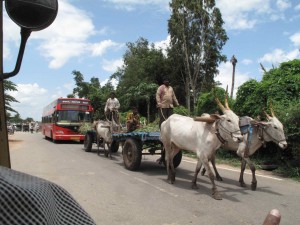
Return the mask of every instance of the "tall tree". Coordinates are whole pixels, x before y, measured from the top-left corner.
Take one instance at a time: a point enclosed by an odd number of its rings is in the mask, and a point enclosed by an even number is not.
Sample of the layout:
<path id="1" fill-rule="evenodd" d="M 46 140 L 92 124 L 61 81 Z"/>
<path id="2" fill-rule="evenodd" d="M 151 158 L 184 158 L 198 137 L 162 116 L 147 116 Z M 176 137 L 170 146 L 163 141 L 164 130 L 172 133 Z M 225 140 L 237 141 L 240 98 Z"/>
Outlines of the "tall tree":
<path id="1" fill-rule="evenodd" d="M 147 117 L 152 120 L 156 112 L 155 95 L 156 91 L 154 87 L 161 83 L 164 76 L 168 75 L 170 70 L 166 56 L 163 54 L 162 49 L 157 49 L 154 45 L 149 43 L 147 39 L 141 37 L 134 43 L 131 42 L 127 43 L 127 50 L 123 56 L 124 66 L 111 76 L 111 78 L 116 78 L 119 82 L 117 90 L 118 98 L 121 103 L 122 110 L 129 110 L 132 105 L 139 106 L 140 114 Z"/>
<path id="2" fill-rule="evenodd" d="M 123 69 L 118 71 L 115 75 L 119 78 L 119 88 L 123 89 L 126 91 L 129 87 L 134 86 L 142 82 L 149 83 L 159 83 L 163 76 L 167 75 L 167 67 L 166 58 L 163 53 L 161 49 L 156 49 L 154 44 L 149 44 L 148 40 L 144 38 L 140 38 L 134 43 L 126 43 L 128 48 L 125 53 L 123 57 L 124 65 Z M 122 73 L 122 75 L 119 74 Z"/>
<path id="3" fill-rule="evenodd" d="M 219 9 L 215 5 L 215 0 L 173 0 L 170 4 L 172 11 L 172 13 L 168 23 L 168 29 L 171 39 L 170 57 L 176 58 L 176 61 L 179 61 L 184 65 L 176 68 L 182 69 L 181 73 L 185 91 L 187 108 L 191 111 L 191 99 L 193 104 L 193 109 L 196 109 L 197 95 L 205 88 L 213 85 L 214 79 L 218 72 L 217 68 L 219 63 L 226 60 L 226 56 L 222 55 L 221 51 L 228 38 L 225 31 L 222 27 L 224 23 Z"/>

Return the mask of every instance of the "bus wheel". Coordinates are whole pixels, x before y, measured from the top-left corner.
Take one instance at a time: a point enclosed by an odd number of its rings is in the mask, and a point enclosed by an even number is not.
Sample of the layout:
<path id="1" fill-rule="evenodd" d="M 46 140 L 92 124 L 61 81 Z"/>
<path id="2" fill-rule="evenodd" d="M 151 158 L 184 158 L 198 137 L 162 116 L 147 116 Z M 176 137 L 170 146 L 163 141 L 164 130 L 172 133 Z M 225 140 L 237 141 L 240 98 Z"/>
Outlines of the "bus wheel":
<path id="1" fill-rule="evenodd" d="M 53 133 L 51 131 L 51 138 L 53 143 L 57 143 L 55 139 L 53 137 Z"/>
<path id="2" fill-rule="evenodd" d="M 86 152 L 90 152 L 92 148 L 92 142 L 93 144 L 92 135 L 88 133 L 85 135 L 84 142 L 84 149 Z"/>

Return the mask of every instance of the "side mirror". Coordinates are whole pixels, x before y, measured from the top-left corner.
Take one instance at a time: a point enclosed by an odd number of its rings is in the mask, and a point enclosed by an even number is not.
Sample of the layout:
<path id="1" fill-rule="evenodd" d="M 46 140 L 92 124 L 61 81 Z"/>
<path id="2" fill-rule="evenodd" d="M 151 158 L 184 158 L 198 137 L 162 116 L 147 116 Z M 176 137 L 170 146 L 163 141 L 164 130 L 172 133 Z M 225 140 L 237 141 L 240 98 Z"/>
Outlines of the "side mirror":
<path id="1" fill-rule="evenodd" d="M 58 4 L 57 0 L 6 0 L 5 5 L 7 13 L 12 20 L 22 28 L 28 29 L 32 31 L 36 31 L 41 30 L 49 26 L 53 22 L 56 17 L 58 9 Z"/>
<path id="2" fill-rule="evenodd" d="M 8 15 L 15 23 L 21 27 L 21 41 L 17 60 L 15 68 L 12 72 L 8 73 L 3 73 L 1 78 L 6 79 L 16 75 L 19 71 L 21 66 L 22 60 L 26 45 L 26 43 L 32 31 L 38 31 L 44 29 L 50 25 L 55 19 L 57 15 L 58 9 L 58 0 L 5 0 L 5 5 Z"/>

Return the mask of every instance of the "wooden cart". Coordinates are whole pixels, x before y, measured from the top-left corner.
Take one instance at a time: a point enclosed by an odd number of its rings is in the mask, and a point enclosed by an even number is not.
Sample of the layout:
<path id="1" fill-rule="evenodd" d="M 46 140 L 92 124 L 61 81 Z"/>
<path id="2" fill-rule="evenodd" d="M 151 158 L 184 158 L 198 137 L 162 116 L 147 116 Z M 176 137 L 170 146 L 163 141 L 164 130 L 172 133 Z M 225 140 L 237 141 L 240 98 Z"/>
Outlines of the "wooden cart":
<path id="1" fill-rule="evenodd" d="M 138 170 L 140 166 L 142 158 L 142 155 L 160 155 L 164 158 L 164 150 L 163 145 L 160 139 L 160 132 L 132 132 L 128 133 L 112 133 L 113 141 L 111 147 L 111 152 L 117 152 L 120 144 L 122 147 L 122 152 L 124 164 L 125 168 L 129 170 Z M 88 152 L 91 151 L 93 143 L 97 143 L 96 131 L 92 130 L 86 133 L 84 143 L 84 150 Z M 174 164 L 175 168 L 178 167 L 181 162 L 182 156 L 182 150 L 174 158 Z M 163 162 L 165 164 L 164 159 Z"/>

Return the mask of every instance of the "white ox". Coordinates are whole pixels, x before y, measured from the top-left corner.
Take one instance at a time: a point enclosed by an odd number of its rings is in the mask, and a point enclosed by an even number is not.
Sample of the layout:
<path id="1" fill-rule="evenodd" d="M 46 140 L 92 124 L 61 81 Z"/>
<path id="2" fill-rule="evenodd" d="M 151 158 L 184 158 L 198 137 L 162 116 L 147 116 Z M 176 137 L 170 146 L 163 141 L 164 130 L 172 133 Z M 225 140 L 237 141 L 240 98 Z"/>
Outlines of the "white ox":
<path id="1" fill-rule="evenodd" d="M 175 114 L 174 114 L 161 124 L 161 140 L 165 149 L 165 157 L 168 176 L 168 180 L 172 185 L 175 180 L 175 171 L 173 161 L 174 156 L 182 149 L 191 151 L 197 154 L 198 161 L 192 183 L 192 188 L 197 188 L 197 177 L 202 165 L 203 164 L 207 171 L 212 184 L 212 196 L 216 199 L 222 199 L 222 198 L 216 187 L 213 174 L 210 168 L 209 162 L 214 156 L 216 151 L 222 144 L 221 140 L 226 140 L 232 139 L 237 142 L 241 141 L 243 137 L 242 136 L 239 127 L 239 117 L 232 111 L 224 107 L 217 98 L 216 100 L 224 115 L 212 115 L 212 119 L 216 122 L 210 123 L 197 122 L 192 118 Z"/>
<path id="2" fill-rule="evenodd" d="M 113 140 L 112 137 L 112 122 L 108 121 L 98 120 L 100 121 L 95 121 L 93 127 L 94 125 L 94 127 L 96 131 L 97 137 L 98 155 L 99 153 L 99 145 L 101 144 L 104 149 L 105 155 L 106 157 L 110 156 L 110 158 L 112 158 L 111 153 L 111 145 Z M 105 145 L 106 144 L 108 148 L 108 150 L 106 150 Z"/>
<path id="3" fill-rule="evenodd" d="M 240 186 L 245 187 L 246 185 L 243 176 L 247 162 L 252 173 L 251 189 L 256 191 L 257 183 L 255 172 L 255 167 L 249 157 L 255 153 L 265 142 L 269 142 L 271 141 L 277 144 L 281 149 L 285 149 L 287 146 L 286 140 L 282 123 L 277 119 L 271 106 L 270 108 L 272 117 L 265 112 L 268 122 L 255 121 L 255 120 L 249 117 L 251 127 L 248 127 L 248 131 L 243 138 L 243 142 L 239 143 L 236 143 L 230 140 L 221 147 L 227 150 L 236 151 L 237 155 L 241 157 L 241 171 L 239 180 Z M 216 175 L 216 180 L 223 180 L 219 174 L 215 165 L 215 160 L 214 157 L 211 161 Z M 202 172 L 203 176 L 205 172 L 205 167 Z M 250 129 L 252 129 L 252 133 L 251 135 Z"/>

